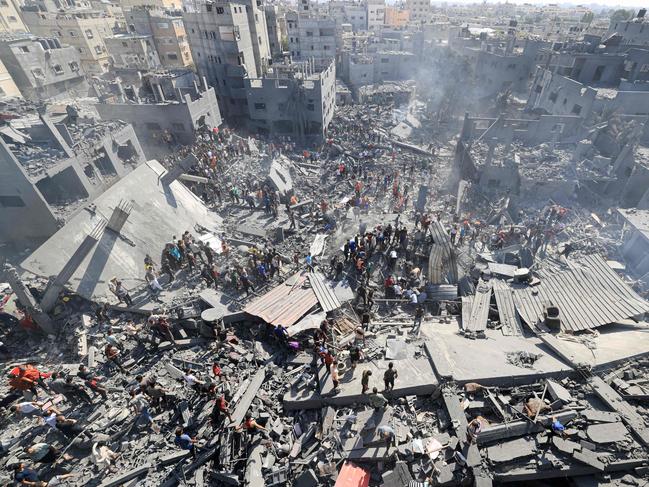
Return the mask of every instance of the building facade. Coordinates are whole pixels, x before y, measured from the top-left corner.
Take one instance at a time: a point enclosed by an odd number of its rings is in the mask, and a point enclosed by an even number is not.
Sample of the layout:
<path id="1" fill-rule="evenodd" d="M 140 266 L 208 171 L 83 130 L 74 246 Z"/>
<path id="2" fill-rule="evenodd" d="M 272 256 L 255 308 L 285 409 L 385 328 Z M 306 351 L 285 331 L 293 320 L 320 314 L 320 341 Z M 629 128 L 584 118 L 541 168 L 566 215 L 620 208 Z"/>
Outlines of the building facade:
<path id="1" fill-rule="evenodd" d="M 110 56 L 113 68 L 120 69 L 140 70 L 145 71 L 159 68 L 161 64 L 151 36 L 132 34 L 120 34 L 113 37 L 109 37 L 105 39 L 105 43 Z"/>
<path id="2" fill-rule="evenodd" d="M 183 17 L 195 65 L 199 76 L 206 78 L 209 84 L 215 88 L 222 114 L 234 121 L 247 119 L 248 109 L 243 78 L 262 78 L 266 72 L 272 61 L 265 16 L 257 0 L 237 0 L 230 2 L 199 3 L 195 12 L 184 12 Z"/>
<path id="3" fill-rule="evenodd" d="M 385 22 L 385 0 L 366 0 L 366 9 L 367 25 L 367 29 L 374 32 L 379 32 L 382 28 Z"/>
<path id="4" fill-rule="evenodd" d="M 326 63 L 336 56 L 336 25 L 333 20 L 325 18 L 313 18 L 300 16 L 297 12 L 288 12 L 286 15 L 289 52 L 294 60 L 315 59 L 318 64 L 322 63 Z"/>
<path id="5" fill-rule="evenodd" d="M 59 98 L 78 96 L 87 96 L 89 88 L 81 63 L 79 54 L 75 48 L 70 46 L 62 47 L 58 39 L 54 38 L 38 38 L 29 34 L 25 34 L 10 37 L 0 38 L 0 58 L 17 87 L 25 98 L 35 101 L 55 100 Z"/>
<path id="6" fill-rule="evenodd" d="M 0 99 L 15 98 L 21 98 L 22 94 L 15 83 L 11 75 L 2 61 L 0 59 Z"/>
<path id="7" fill-rule="evenodd" d="M 88 74 L 101 74 L 107 72 L 110 66 L 110 57 L 107 51 L 104 39 L 114 35 L 115 18 L 100 10 L 72 8 L 61 11 L 43 11 L 39 5 L 33 4 L 23 7 L 23 19 L 30 32 L 38 36 L 57 38 L 61 44 L 66 44 L 74 47 L 79 53 L 82 68 Z"/>
<path id="8" fill-rule="evenodd" d="M 15 33 L 26 32 L 27 29 L 22 20 L 16 3 L 12 0 L 0 0 L 0 33 Z"/>
<path id="9" fill-rule="evenodd" d="M 125 16 L 128 32 L 151 36 L 161 63 L 163 67 L 172 68 L 182 68 L 192 66 L 193 62 L 191 52 L 182 17 L 180 12 L 148 7 L 135 7 L 125 11 Z"/>

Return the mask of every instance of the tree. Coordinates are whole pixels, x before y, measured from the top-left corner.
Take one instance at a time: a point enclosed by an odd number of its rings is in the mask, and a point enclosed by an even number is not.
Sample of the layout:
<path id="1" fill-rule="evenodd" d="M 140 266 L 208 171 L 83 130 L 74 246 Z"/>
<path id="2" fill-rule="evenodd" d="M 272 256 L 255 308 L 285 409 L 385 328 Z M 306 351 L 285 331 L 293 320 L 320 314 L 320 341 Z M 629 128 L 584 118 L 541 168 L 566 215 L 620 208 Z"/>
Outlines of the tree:
<path id="1" fill-rule="evenodd" d="M 629 10 L 621 9 L 617 9 L 611 13 L 610 18 L 611 22 L 617 22 L 631 19 L 634 15 L 633 11 Z"/>

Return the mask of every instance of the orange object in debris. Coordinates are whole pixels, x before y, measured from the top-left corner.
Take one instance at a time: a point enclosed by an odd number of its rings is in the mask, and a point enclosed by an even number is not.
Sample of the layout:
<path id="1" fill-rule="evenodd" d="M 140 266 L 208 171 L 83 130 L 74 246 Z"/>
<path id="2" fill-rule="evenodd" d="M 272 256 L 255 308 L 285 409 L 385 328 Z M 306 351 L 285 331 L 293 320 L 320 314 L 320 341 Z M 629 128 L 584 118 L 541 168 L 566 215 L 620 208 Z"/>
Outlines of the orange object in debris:
<path id="1" fill-rule="evenodd" d="M 345 462 L 338 475 L 335 485 L 335 487 L 368 487 L 370 479 L 370 472 L 367 470 L 351 462 Z"/>

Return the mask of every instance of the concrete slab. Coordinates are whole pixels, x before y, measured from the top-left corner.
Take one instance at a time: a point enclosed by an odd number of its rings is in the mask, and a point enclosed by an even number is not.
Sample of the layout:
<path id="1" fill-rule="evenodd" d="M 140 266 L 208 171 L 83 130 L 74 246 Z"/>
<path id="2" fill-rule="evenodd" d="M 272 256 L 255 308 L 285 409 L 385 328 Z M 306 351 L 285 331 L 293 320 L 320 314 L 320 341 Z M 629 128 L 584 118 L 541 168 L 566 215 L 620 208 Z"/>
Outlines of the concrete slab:
<path id="1" fill-rule="evenodd" d="M 430 326 L 422 326 L 421 334 L 426 341 L 434 343 L 427 347 L 427 352 L 433 355 L 432 360 L 436 370 L 443 374 L 452 373 L 453 379 L 459 383 L 476 382 L 486 385 L 512 386 L 550 377 L 562 378 L 571 373 L 572 368 L 555 358 L 537 337 L 505 336 L 498 330 L 485 330 L 486 339 L 476 340 L 468 340 L 459 334 L 457 320 L 450 323 L 435 322 Z M 508 363 L 507 353 L 526 352 L 540 355 L 531 368 L 527 368 Z"/>
<path id="2" fill-rule="evenodd" d="M 649 329 L 646 323 L 627 324 L 613 324 L 598 328 L 599 336 L 588 338 L 594 345 L 593 349 L 581 343 L 564 340 L 558 340 L 562 351 L 571 362 L 578 364 L 582 364 L 596 370 L 603 370 L 608 368 L 612 365 L 649 354 Z"/>
<path id="3" fill-rule="evenodd" d="M 353 373 L 349 369 L 341 371 L 339 389 L 338 393 L 333 394 L 333 386 L 329 372 L 323 366 L 319 366 L 319 378 L 321 386 L 321 392 L 306 390 L 290 391 L 285 394 L 283 400 L 285 409 L 290 410 L 319 408 L 325 405 L 333 405 L 340 406 L 358 403 L 368 403 L 367 395 L 361 395 L 361 377 L 364 370 L 372 370 L 369 385 L 369 390 L 376 386 L 379 391 L 384 391 L 383 375 L 390 360 L 376 359 L 370 362 L 361 362 Z M 394 390 L 383 394 L 389 399 L 411 395 L 419 395 L 432 394 L 437 388 L 438 382 L 429 360 L 423 357 L 417 358 L 411 357 L 400 360 L 392 360 L 399 375 L 396 381 Z"/>
<path id="4" fill-rule="evenodd" d="M 164 244 L 174 235 L 179 235 L 186 229 L 192 230 L 197 223 L 213 231 L 217 231 L 221 224 L 221 218 L 207 209 L 201 200 L 192 193 L 180 182 L 173 182 L 168 186 L 163 186 L 159 179 L 165 170 L 157 161 L 153 160 L 139 166 L 93 201 L 95 209 L 83 209 L 69 219 L 67 224 L 22 262 L 23 268 L 37 275 L 46 277 L 58 274 L 71 257 L 85 236 L 99 221 L 106 220 L 121 200 L 127 198 L 133 206 L 131 214 L 121 230 L 120 234 L 107 230 L 70 278 L 66 287 L 90 300 L 104 300 L 112 296 L 108 288 L 109 280 L 116 275 L 130 291 L 142 286 L 144 277 L 143 263 L 145 255 L 149 254 L 158 261 Z"/>
<path id="5" fill-rule="evenodd" d="M 622 422 L 617 422 L 615 423 L 605 423 L 592 425 L 588 426 L 586 433 L 587 433 L 589 439 L 594 442 L 600 444 L 616 443 L 624 441 L 628 439 L 629 432 Z"/>
<path id="6" fill-rule="evenodd" d="M 531 438 L 519 438 L 514 440 L 503 442 L 493 446 L 486 448 L 487 455 L 490 461 L 494 463 L 507 463 L 519 459 L 532 456 L 536 454 L 537 447 L 535 439 Z"/>

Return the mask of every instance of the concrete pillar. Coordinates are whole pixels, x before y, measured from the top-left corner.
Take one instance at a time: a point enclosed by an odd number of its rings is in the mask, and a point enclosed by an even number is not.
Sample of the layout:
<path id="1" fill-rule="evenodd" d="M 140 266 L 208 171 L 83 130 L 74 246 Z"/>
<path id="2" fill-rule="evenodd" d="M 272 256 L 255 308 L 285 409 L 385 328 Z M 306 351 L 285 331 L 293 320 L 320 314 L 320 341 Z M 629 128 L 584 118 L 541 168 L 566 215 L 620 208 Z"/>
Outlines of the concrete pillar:
<path id="1" fill-rule="evenodd" d="M 15 268 L 9 264 L 5 264 L 2 274 L 2 278 L 10 285 L 17 298 L 22 305 L 35 322 L 45 333 L 54 334 L 55 332 L 54 326 L 50 318 L 37 303 L 34 297 L 22 281 L 18 275 Z"/>
<path id="2" fill-rule="evenodd" d="M 122 103 L 126 102 L 126 96 L 123 85 L 120 79 L 118 78 L 116 79 L 116 83 L 120 96 L 120 102 Z"/>
<path id="3" fill-rule="evenodd" d="M 120 233 L 121 229 L 125 223 L 129 216 L 132 209 L 132 203 L 124 200 L 121 200 L 118 206 L 114 208 L 110 218 L 106 226 L 110 229 L 117 233 Z"/>
<path id="4" fill-rule="evenodd" d="M 50 134 L 60 148 L 66 153 L 68 157 L 72 157 L 75 155 L 71 148 L 54 125 L 46 114 L 42 113 L 38 115 L 39 117 Z"/>
<path id="5" fill-rule="evenodd" d="M 204 91 L 207 91 L 209 88 L 206 77 L 204 76 L 201 78 L 202 80 Z"/>
<path id="6" fill-rule="evenodd" d="M 158 84 L 155 85 L 157 94 L 158 101 L 163 104 L 166 100 L 162 89 L 160 85 Z"/>
<path id="7" fill-rule="evenodd" d="M 63 289 L 65 285 L 77 269 L 81 263 L 100 239 L 106 226 L 106 222 L 102 219 L 85 238 L 57 276 L 49 285 L 41 301 L 41 308 L 45 311 L 50 311 L 54 306 L 60 293 Z"/>
<path id="8" fill-rule="evenodd" d="M 174 165 L 167 173 L 162 176 L 161 181 L 163 185 L 168 185 L 172 182 L 179 178 L 183 173 L 187 172 L 190 168 L 199 163 L 198 159 L 192 154 L 191 154 Z"/>

